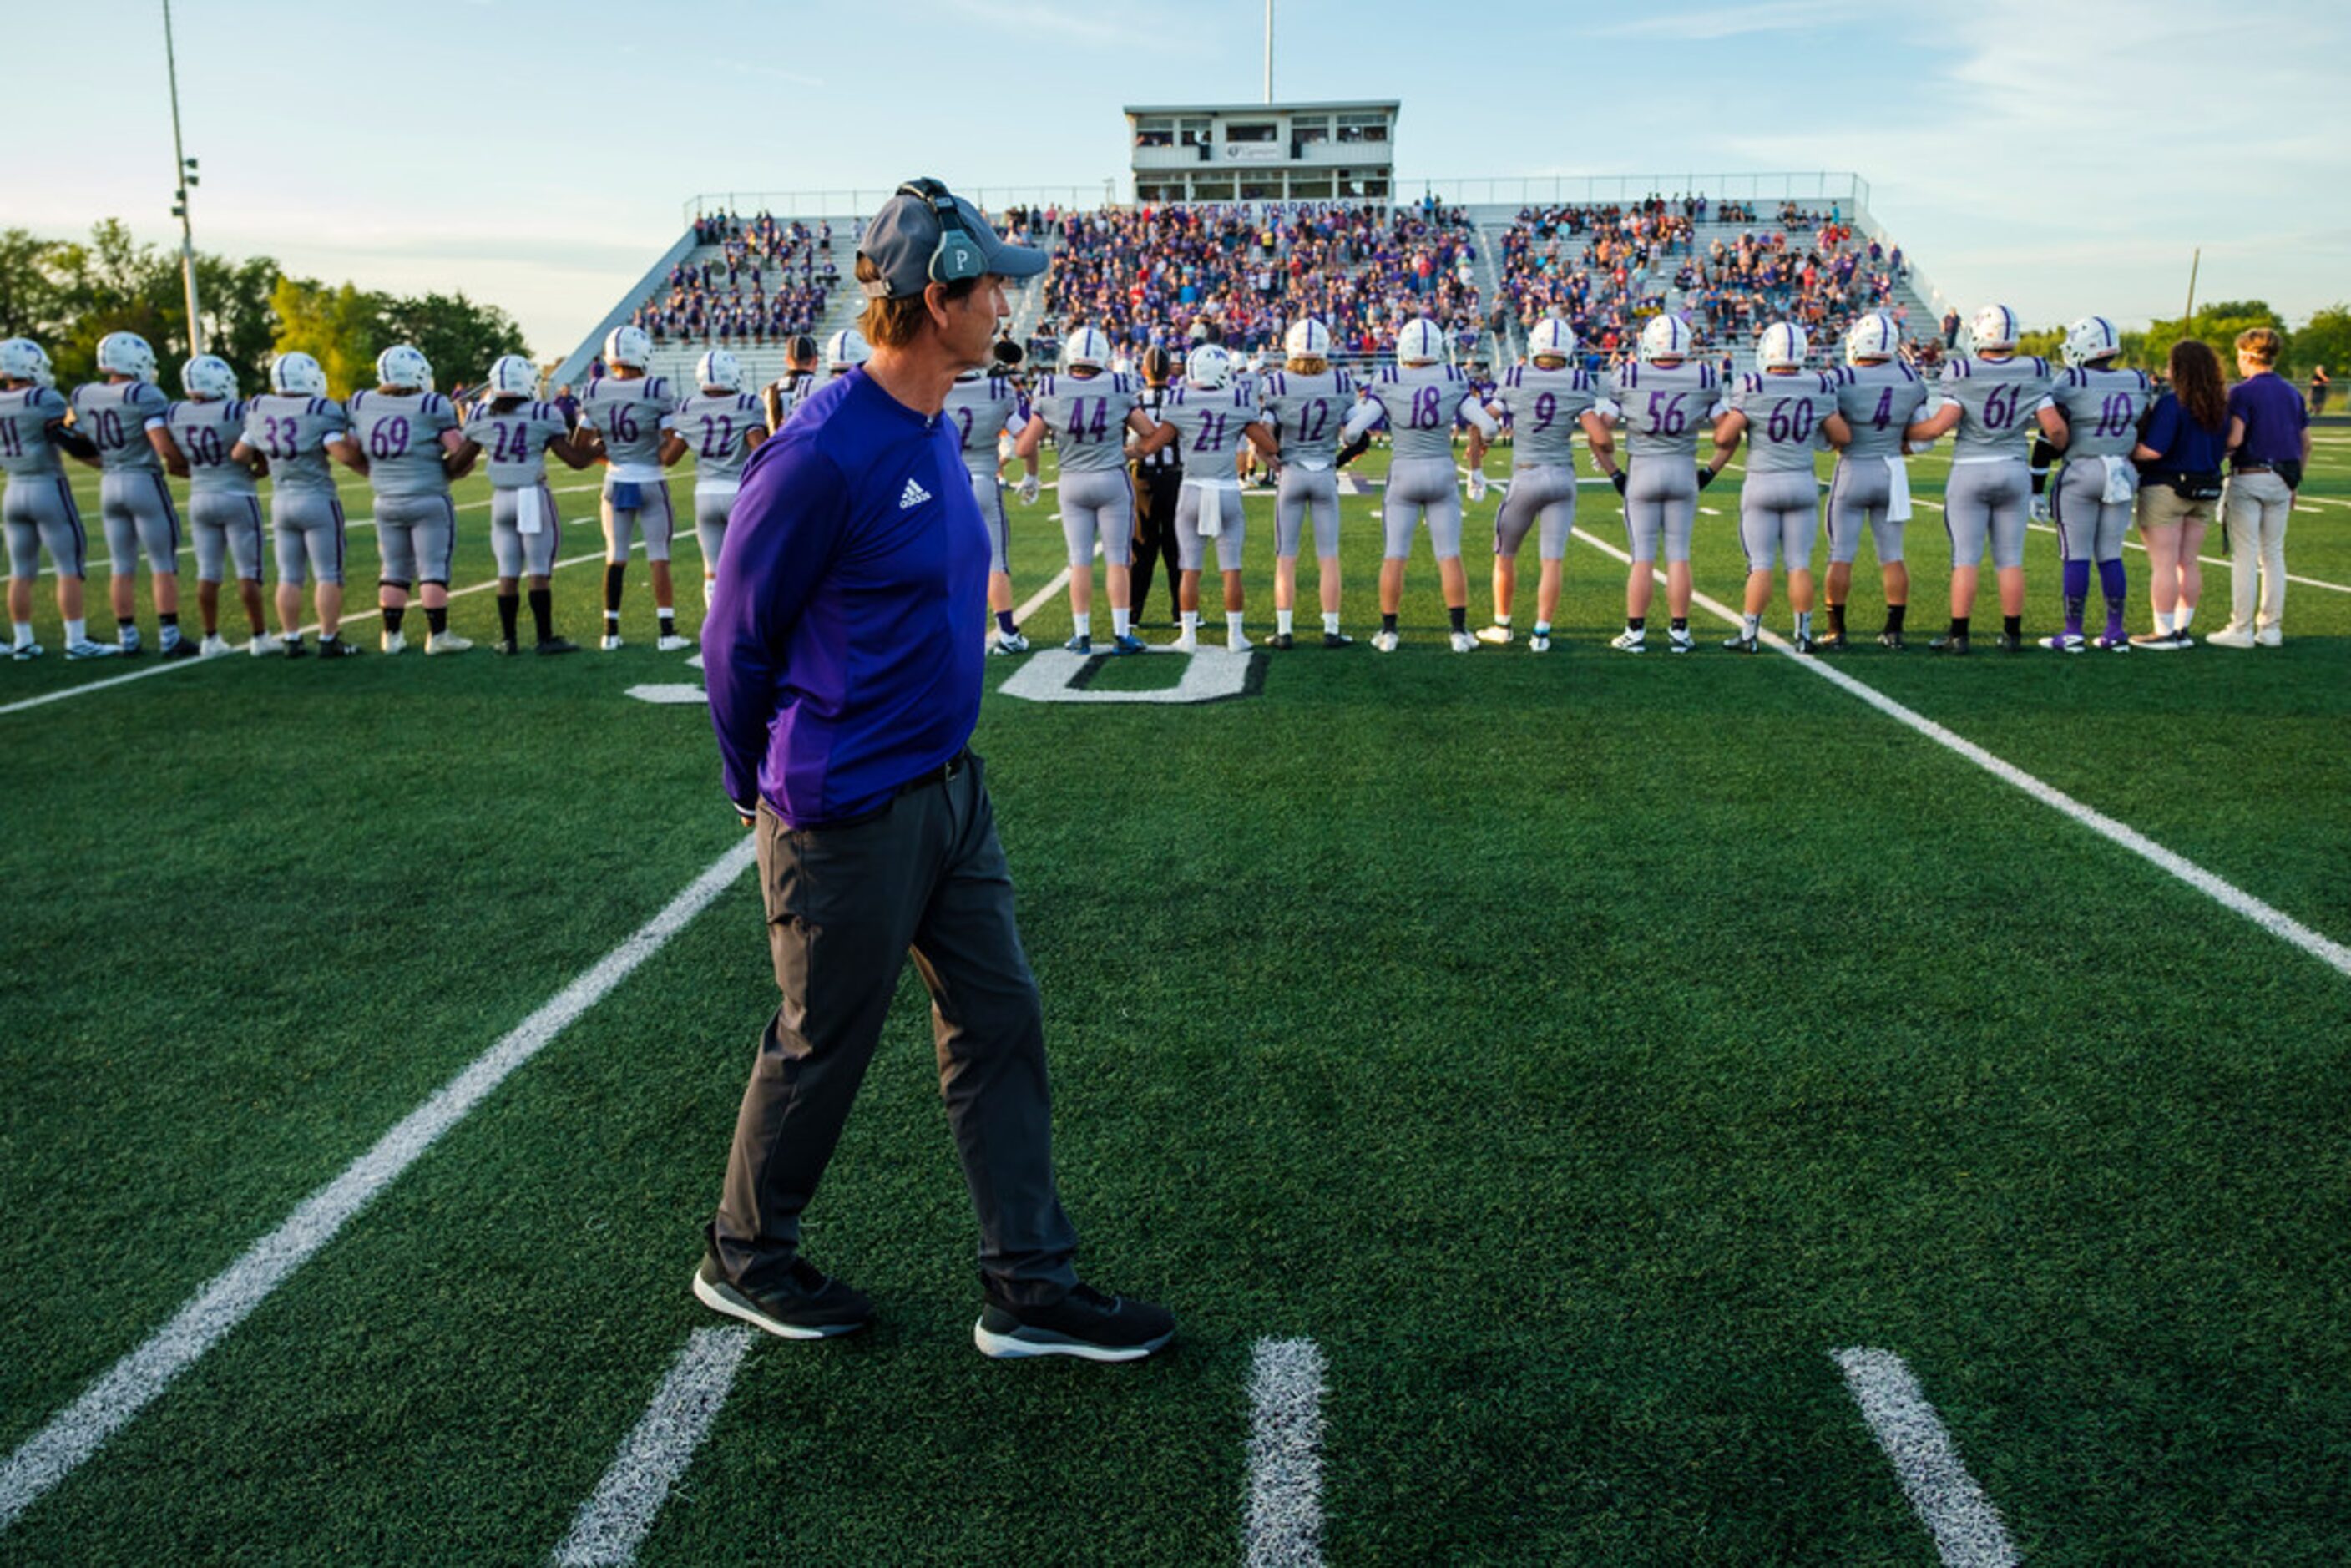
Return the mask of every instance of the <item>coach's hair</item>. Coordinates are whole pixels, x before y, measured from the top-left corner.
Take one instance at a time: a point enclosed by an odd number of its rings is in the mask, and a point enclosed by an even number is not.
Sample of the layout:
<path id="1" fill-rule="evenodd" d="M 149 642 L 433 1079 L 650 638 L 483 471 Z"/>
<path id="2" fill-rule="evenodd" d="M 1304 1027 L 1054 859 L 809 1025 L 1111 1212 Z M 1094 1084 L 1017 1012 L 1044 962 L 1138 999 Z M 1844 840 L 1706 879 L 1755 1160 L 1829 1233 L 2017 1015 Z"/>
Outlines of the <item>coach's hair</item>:
<path id="1" fill-rule="evenodd" d="M 2210 434 L 2219 434 L 2227 426 L 2227 403 L 2219 358 L 2210 347 L 2199 340 L 2182 339 L 2171 348 L 2167 371 L 2175 394 L 2189 417 L 2199 427 Z"/>
<path id="2" fill-rule="evenodd" d="M 2233 343 L 2238 352 L 2250 358 L 2264 368 L 2273 366 L 2281 355 L 2283 344 L 2281 335 L 2271 328 L 2258 328 L 2241 332 Z"/>
<path id="3" fill-rule="evenodd" d="M 886 298 L 869 298 L 858 321 L 859 329 L 871 347 L 898 350 L 911 346 L 927 318 L 926 290 L 911 295 Z M 976 277 L 944 285 L 946 300 L 959 300 L 968 296 L 981 280 Z M 860 254 L 855 262 L 855 275 L 860 283 L 882 279 L 882 270 L 869 258 Z"/>

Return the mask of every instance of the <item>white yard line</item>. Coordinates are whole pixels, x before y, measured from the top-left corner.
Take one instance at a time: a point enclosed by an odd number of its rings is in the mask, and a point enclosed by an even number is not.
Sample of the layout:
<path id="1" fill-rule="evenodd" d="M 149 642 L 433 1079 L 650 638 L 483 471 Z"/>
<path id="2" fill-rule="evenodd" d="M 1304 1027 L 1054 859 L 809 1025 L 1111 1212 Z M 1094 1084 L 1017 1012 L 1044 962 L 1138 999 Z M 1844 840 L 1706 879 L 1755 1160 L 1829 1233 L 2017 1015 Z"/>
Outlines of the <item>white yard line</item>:
<path id="1" fill-rule="evenodd" d="M 2351 586 L 2299 576 L 2288 573 L 2287 580 L 2307 586 L 2337 591 L 2351 592 Z M 2199 555 L 2197 559 L 2209 566 L 2226 568 L 2232 564 L 2229 558 L 2212 558 Z M 2058 532 L 2053 525 L 2033 523 L 2027 526 L 2033 531 L 2051 533 Z M 2126 548 L 2145 553 L 2146 547 L 2138 541 L 2125 539 Z"/>
<path id="2" fill-rule="evenodd" d="M 747 833 L 654 916 L 474 1061 L 204 1288 L 153 1335 L 127 1354 L 16 1450 L 0 1469 L 0 1531 L 68 1477 L 340 1233 L 350 1221 L 504 1082 L 677 935 L 753 862 L 755 841 Z"/>
<path id="3" fill-rule="evenodd" d="M 558 1568 L 628 1568 L 671 1490 L 682 1478 L 725 1402 L 754 1333 L 748 1328 L 695 1329 L 636 1427 L 629 1434 L 591 1496 L 582 1504 L 569 1534 L 552 1555 Z"/>
<path id="4" fill-rule="evenodd" d="M 1260 1340 L 1254 1345 L 1250 1385 L 1251 1427 L 1248 1446 L 1249 1490 L 1243 1520 L 1244 1563 L 1250 1568 L 1320 1568 L 1322 1522 L 1321 1445 L 1323 1428 L 1320 1400 L 1325 1387 L 1326 1365 L 1322 1352 L 1311 1339 Z"/>
<path id="5" fill-rule="evenodd" d="M 127 674 L 88 682 L 0 706 L 2 716 L 175 671 L 223 663 L 241 655 L 234 653 L 205 658 L 168 661 L 159 661 Z M 550 570 L 606 559 L 601 549 L 552 562 Z M 493 590 L 497 580 L 494 579 L 449 591 L 451 600 Z M 372 608 L 344 616 L 340 625 L 347 627 L 381 617 L 380 608 Z M 319 622 L 312 622 L 300 628 L 305 634 L 319 631 Z M 409 609 L 421 611 L 421 606 L 413 598 Z M 641 540 L 632 546 L 632 553 L 644 548 Z"/>
<path id="6" fill-rule="evenodd" d="M 2130 827 L 2095 810 L 1838 669 L 1828 656 L 1798 654 L 1783 639 L 1766 630 L 1759 640 L 1810 673 L 1835 685 L 1927 738 L 1951 750 L 2002 781 L 2128 851 L 2347 977 L 2351 977 L 2351 948 L 2301 924 L 2291 916 L 2162 846 Z M 1693 601 L 1730 625 L 1741 618 L 1725 604 L 1704 594 L 1693 594 Z M 1630 556 L 1579 528 L 1573 536 L 1629 567 Z"/>
<path id="7" fill-rule="evenodd" d="M 1903 1360 L 1888 1351 L 1851 1347 L 1832 1354 L 1871 1431 L 1896 1470 L 1903 1490 L 1933 1539 L 1942 1562 L 1951 1568 L 2012 1568 L 2022 1562 L 1994 1507 L 1967 1470 L 1949 1435 Z"/>

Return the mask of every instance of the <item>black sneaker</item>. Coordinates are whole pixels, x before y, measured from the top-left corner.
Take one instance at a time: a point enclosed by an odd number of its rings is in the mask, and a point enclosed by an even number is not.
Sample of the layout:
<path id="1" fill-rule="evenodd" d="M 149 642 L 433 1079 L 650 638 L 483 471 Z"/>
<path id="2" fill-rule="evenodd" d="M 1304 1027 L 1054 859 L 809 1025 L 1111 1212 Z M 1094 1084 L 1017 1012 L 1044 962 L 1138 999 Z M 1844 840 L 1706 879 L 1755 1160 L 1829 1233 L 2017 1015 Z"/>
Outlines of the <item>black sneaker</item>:
<path id="1" fill-rule="evenodd" d="M 282 655 L 292 660 L 308 656 L 309 651 L 299 635 L 285 638 L 282 643 Z"/>
<path id="2" fill-rule="evenodd" d="M 2012 634 L 2003 631 L 1996 635 L 1995 645 L 1999 651 L 2006 653 L 2018 653 L 2026 649 L 2027 643 L 2021 634 Z"/>
<path id="3" fill-rule="evenodd" d="M 510 637 L 501 637 L 492 643 L 493 653 L 503 656 L 514 656 L 519 652 L 517 639 Z"/>
<path id="4" fill-rule="evenodd" d="M 1898 652 L 1904 650 L 1907 646 L 1904 633 L 1899 631 L 1888 629 L 1881 632 L 1877 639 L 1879 645 L 1886 650 Z"/>
<path id="5" fill-rule="evenodd" d="M 1852 645 L 1844 632 L 1833 632 L 1813 640 L 1808 651 L 1818 653 L 1834 654 L 1848 652 Z"/>
<path id="6" fill-rule="evenodd" d="M 192 659 L 199 656 L 199 646 L 194 640 L 183 636 L 161 649 L 161 658 L 167 661 Z"/>
<path id="7" fill-rule="evenodd" d="M 866 1328 L 873 1319 L 873 1308 L 869 1297 L 824 1274 L 801 1258 L 795 1257 L 784 1282 L 748 1290 L 727 1281 L 715 1258 L 706 1251 L 693 1279 L 695 1298 L 714 1311 L 786 1339 L 802 1340 L 841 1336 Z"/>
<path id="8" fill-rule="evenodd" d="M 580 651 L 580 645 L 571 640 L 557 635 L 540 641 L 536 643 L 535 650 L 538 654 L 550 656 L 575 653 Z"/>
<path id="9" fill-rule="evenodd" d="M 1970 637 L 1967 633 L 1947 632 L 1931 640 L 1929 645 L 1930 653 L 1963 656 L 1970 653 Z"/>
<path id="10" fill-rule="evenodd" d="M 1159 1305 L 1102 1293 L 1081 1283 L 1050 1306 L 1006 1306 L 989 1296 L 973 1332 L 976 1346 L 992 1358 L 1019 1358 L 1060 1354 L 1102 1362 L 1142 1360 L 1163 1348 L 1173 1339 L 1176 1326 L 1172 1313 Z"/>
<path id="11" fill-rule="evenodd" d="M 341 658 L 356 656 L 361 652 L 358 646 L 338 636 L 322 637 L 318 645 L 318 656 L 323 659 Z"/>
<path id="12" fill-rule="evenodd" d="M 1294 646 L 1294 635 L 1290 632 L 1278 632 L 1269 640 L 1267 645 L 1271 649 L 1278 651 L 1290 651 Z"/>
<path id="13" fill-rule="evenodd" d="M 1327 632 L 1323 634 L 1322 644 L 1326 650 L 1343 648 L 1353 645 L 1354 640 L 1352 636 L 1339 632 Z"/>

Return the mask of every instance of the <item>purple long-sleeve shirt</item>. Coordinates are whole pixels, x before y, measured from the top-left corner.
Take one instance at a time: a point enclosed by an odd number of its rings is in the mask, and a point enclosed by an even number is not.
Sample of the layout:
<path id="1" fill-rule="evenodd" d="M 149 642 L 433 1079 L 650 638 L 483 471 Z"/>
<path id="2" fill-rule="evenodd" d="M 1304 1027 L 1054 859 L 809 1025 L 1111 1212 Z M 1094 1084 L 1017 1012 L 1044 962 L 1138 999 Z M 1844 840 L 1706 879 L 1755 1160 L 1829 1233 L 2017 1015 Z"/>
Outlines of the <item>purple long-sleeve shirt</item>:
<path id="1" fill-rule="evenodd" d="M 730 519 L 702 640 L 705 680 L 727 799 L 747 815 L 762 797 L 789 826 L 823 826 L 883 808 L 900 786 L 947 762 L 967 744 L 979 708 L 989 541 L 949 423 L 905 408 L 858 369 L 816 391 L 779 433 L 752 454 Z"/>

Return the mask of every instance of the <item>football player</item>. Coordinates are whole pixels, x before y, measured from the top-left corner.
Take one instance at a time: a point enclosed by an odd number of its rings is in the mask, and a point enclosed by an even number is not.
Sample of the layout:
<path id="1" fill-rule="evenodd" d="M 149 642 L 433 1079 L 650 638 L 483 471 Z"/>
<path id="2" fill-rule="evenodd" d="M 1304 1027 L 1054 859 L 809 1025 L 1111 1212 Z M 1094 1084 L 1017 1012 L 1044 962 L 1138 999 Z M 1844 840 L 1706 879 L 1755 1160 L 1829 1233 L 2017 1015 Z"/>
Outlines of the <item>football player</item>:
<path id="1" fill-rule="evenodd" d="M 1834 465 L 1826 510 L 1831 555 L 1825 579 L 1828 632 L 1814 643 L 1817 652 L 1843 652 L 1848 645 L 1844 618 L 1852 570 L 1865 530 L 1870 535 L 1881 574 L 1887 615 L 1877 641 L 1888 650 L 1902 650 L 1909 583 L 1904 554 L 1904 530 L 1911 509 L 1904 456 L 1909 427 L 1934 396 L 1923 378 L 1898 357 L 1899 329 L 1891 317 L 1873 312 L 1857 319 L 1844 337 L 1846 366 L 1835 372 L 1839 410 L 1852 435 Z"/>
<path id="2" fill-rule="evenodd" d="M 2024 438 L 2036 426 L 2035 411 L 2054 385 L 2047 361 L 2015 354 L 2019 333 L 2016 313 L 2002 304 L 1981 307 L 1972 321 L 1973 353 L 1947 361 L 1938 387 L 1944 401 L 1939 410 L 1921 421 L 1912 434 L 1927 441 L 1957 430 L 1944 513 L 1953 551 L 1950 630 L 1929 644 L 1936 653 L 1963 655 L 1970 651 L 1970 617 L 1987 541 L 1993 558 L 2004 626 L 1996 644 L 2005 652 L 2023 649 L 2022 622 L 2025 601 L 2024 555 L 2030 488 Z"/>
<path id="3" fill-rule="evenodd" d="M 1604 444 L 1608 439 L 1596 385 L 1587 370 L 1574 364 L 1576 336 L 1565 321 L 1553 318 L 1539 321 L 1529 336 L 1530 363 L 1510 367 L 1485 406 L 1499 420 L 1508 415 L 1512 432 L 1512 481 L 1495 521 L 1493 580 L 1494 622 L 1477 634 L 1479 640 L 1497 646 L 1511 642 L 1517 556 L 1529 531 L 1538 529 L 1540 569 L 1536 621 L 1529 643 L 1531 653 L 1547 653 L 1562 586 L 1564 557 L 1574 523 L 1577 494 L 1573 437 L 1580 425 Z M 1474 430 L 1468 441 L 1469 499 L 1481 500 L 1487 485 L 1480 466 L 1487 443 Z"/>
<path id="4" fill-rule="evenodd" d="M 278 641 L 266 630 L 262 591 L 265 528 L 255 478 L 266 468 L 265 460 L 249 450 L 243 460 L 235 456 L 249 410 L 238 397 L 235 370 L 221 358 L 207 354 L 190 360 L 181 375 L 187 400 L 170 405 L 166 427 L 190 470 L 189 521 L 197 564 L 199 608 L 204 630 L 199 653 L 208 656 L 228 652 L 229 643 L 219 634 L 219 608 L 225 564 L 235 570 L 239 597 L 252 632 L 247 651 L 257 657 L 280 653 Z"/>
<path id="5" fill-rule="evenodd" d="M 165 428 L 170 399 L 153 382 L 157 360 L 147 341 L 134 333 L 114 331 L 100 339 L 96 363 L 106 380 L 77 387 L 70 398 L 75 428 L 95 446 L 101 475 L 101 510 L 110 560 L 110 605 L 119 625 L 120 651 L 134 656 L 143 644 L 135 618 L 136 571 L 142 549 L 150 568 L 152 593 L 160 625 L 160 651 L 164 658 L 193 657 L 198 649 L 179 629 L 178 559 L 181 545 L 181 522 L 164 472 L 185 473 L 185 462 Z"/>
<path id="6" fill-rule="evenodd" d="M 1285 336 L 1283 366 L 1265 377 L 1263 404 L 1279 443 L 1279 478 L 1276 497 L 1277 557 L 1274 599 L 1277 625 L 1271 647 L 1286 651 L 1292 647 L 1298 558 L 1308 519 L 1311 518 L 1319 570 L 1319 591 L 1325 649 L 1350 646 L 1353 640 L 1341 632 L 1342 580 L 1339 556 L 1339 491 L 1335 460 L 1340 431 L 1355 401 L 1356 386 L 1352 377 L 1328 361 L 1332 338 L 1326 324 L 1310 316 L 1291 324 Z"/>
<path id="7" fill-rule="evenodd" d="M 810 334 L 794 334 L 786 348 L 787 367 L 783 375 L 761 390 L 760 399 L 769 434 L 780 429 L 801 396 L 817 382 L 820 346 Z"/>
<path id="8" fill-rule="evenodd" d="M 276 605 L 284 652 L 289 657 L 306 657 L 299 619 L 305 577 L 315 580 L 314 598 L 320 631 L 319 654 L 328 659 L 355 655 L 360 648 L 340 638 L 347 524 L 329 455 L 357 470 L 365 463 L 350 435 L 345 407 L 326 396 L 328 381 L 317 360 L 306 352 L 279 354 L 269 368 L 269 393 L 247 402 L 245 427 L 231 456 L 236 462 L 265 461 L 272 479 L 271 521 L 277 570 Z"/>
<path id="9" fill-rule="evenodd" d="M 733 353 L 722 349 L 706 351 L 696 363 L 697 391 L 678 404 L 674 428 L 661 455 L 664 464 L 673 464 L 687 450 L 695 455 L 695 507 L 696 535 L 703 559 L 703 604 L 707 608 L 725 536 L 746 461 L 768 434 L 758 399 L 743 392 L 740 364 Z"/>
<path id="10" fill-rule="evenodd" d="M 486 451 L 491 486 L 491 544 L 497 574 L 496 591 L 502 634 L 494 650 L 504 656 L 517 653 L 521 589 L 526 577 L 538 655 L 558 655 L 578 652 L 578 644 L 553 632 L 551 605 L 551 570 L 559 548 L 559 516 L 546 480 L 545 457 L 550 451 L 575 471 L 588 467 L 595 459 L 569 435 L 561 408 L 537 399 L 538 369 L 524 356 L 505 355 L 491 365 L 481 396 L 466 415 L 465 460 Z"/>
<path id="11" fill-rule="evenodd" d="M 2112 321 L 2094 314 L 2072 323 L 2061 350 L 2067 368 L 2035 414 L 2043 438 L 2065 459 L 2053 489 L 2052 514 L 2060 536 L 2066 626 L 2041 644 L 2058 652 L 2079 653 L 2087 645 L 2116 653 L 2130 651 L 2123 619 L 2128 582 L 2121 550 L 2137 504 L 2137 471 L 2131 460 L 2140 421 L 2152 402 L 2151 382 L 2144 372 L 2116 367 L 2120 335 Z M 2083 632 L 2091 568 L 2094 559 L 2107 609 L 2105 630 L 2086 643 Z"/>
<path id="12" fill-rule="evenodd" d="M 1698 465 L 1695 449 L 1700 430 L 1710 430 L 1719 410 L 1721 379 L 1714 364 L 1689 357 L 1695 334 L 1680 316 L 1666 312 L 1651 319 L 1641 329 L 1637 359 L 1618 368 L 1611 394 L 1628 435 L 1626 466 L 1616 466 L 1613 444 L 1593 443 L 1595 460 L 1623 498 L 1631 564 L 1627 580 L 1625 629 L 1610 645 L 1631 653 L 1645 651 L 1646 617 L 1654 593 L 1654 563 L 1662 546 L 1667 565 L 1670 653 L 1686 653 L 1696 650 L 1687 620 L 1693 587 L 1689 559 L 1698 493 L 1719 477 L 1723 456 L 1711 465 Z"/>
<path id="13" fill-rule="evenodd" d="M 1198 648 L 1199 582 L 1208 540 L 1213 538 L 1221 573 L 1228 652 L 1244 652 L 1252 645 L 1244 630 L 1243 556 L 1246 534 L 1245 509 L 1236 460 L 1245 444 L 1270 457 L 1278 449 L 1268 413 L 1233 382 L 1234 360 L 1221 345 L 1207 341 L 1190 350 L 1183 385 L 1170 389 L 1157 414 L 1163 429 L 1172 429 L 1186 458 L 1176 517 L 1179 565 L 1179 635 L 1173 647 L 1186 653 Z"/>
<path id="14" fill-rule="evenodd" d="M 68 430 L 69 404 L 53 389 L 47 354 L 33 340 L 18 338 L 0 342 L 0 471 L 6 475 L 5 497 L 0 497 L 0 523 L 5 525 L 9 558 L 8 607 L 13 628 L 12 656 L 20 662 L 38 657 L 46 651 L 36 642 L 31 618 L 33 591 L 42 549 L 47 549 L 57 577 L 57 601 L 64 628 L 66 658 L 76 660 L 116 655 L 120 647 L 89 639 L 85 619 L 86 536 L 58 455 L 68 449 L 86 460 L 95 453 L 86 439 Z"/>
<path id="15" fill-rule="evenodd" d="M 975 367 L 961 373 L 948 392 L 941 416 L 954 424 L 977 501 L 987 524 L 991 546 L 988 604 L 996 624 L 989 653 L 1008 655 L 1027 652 L 1030 646 L 1013 621 L 1013 589 L 1008 572 L 1008 525 L 999 481 L 999 436 L 1024 429 L 1029 416 L 1026 400 L 1008 376 Z M 1032 505 L 1040 496 L 1039 458 L 1033 451 L 1025 458 L 1025 474 L 1018 490 L 1022 505 Z"/>
<path id="16" fill-rule="evenodd" d="M 1793 645 L 1797 653 L 1813 653 L 1813 584 L 1810 564 L 1819 517 L 1819 493 L 1813 455 L 1823 443 L 1842 450 L 1853 434 L 1840 413 L 1836 379 L 1803 370 L 1809 344 L 1801 328 L 1783 320 L 1767 327 L 1757 343 L 1756 371 L 1739 377 L 1713 429 L 1719 470 L 1745 439 L 1751 448 L 1740 493 L 1740 541 L 1749 564 L 1740 630 L 1723 645 L 1751 653 L 1757 652 L 1761 619 L 1771 600 L 1774 566 L 1784 559 L 1794 621 Z"/>
<path id="17" fill-rule="evenodd" d="M 1046 434 L 1054 435 L 1058 463 L 1058 492 L 1068 553 L 1073 634 L 1065 645 L 1071 652 L 1091 653 L 1092 559 L 1098 539 L 1105 558 L 1105 582 L 1113 611 L 1113 653 L 1140 653 L 1144 645 L 1132 634 L 1129 594 L 1134 494 L 1127 470 L 1127 434 L 1134 435 L 1133 455 L 1148 455 L 1176 439 L 1173 425 L 1156 424 L 1141 410 L 1139 387 L 1132 378 L 1107 370 L 1113 350 L 1105 334 L 1088 325 L 1072 329 L 1063 350 L 1061 373 L 1042 376 L 1031 402 L 1031 416 L 1016 443 L 1016 454 L 1024 463 L 1036 456 Z"/>
<path id="18" fill-rule="evenodd" d="M 379 645 L 390 655 L 405 650 L 404 619 L 412 590 L 417 593 L 427 617 L 427 654 L 458 654 L 473 647 L 472 641 L 447 629 L 447 601 L 457 521 L 449 485 L 471 467 L 455 409 L 449 399 L 434 390 L 432 365 L 413 345 L 399 344 L 384 350 L 376 360 L 377 389 L 354 392 L 348 404 L 350 442 L 329 451 L 371 480 L 381 560 L 378 601 L 383 616 Z"/>
<path id="19" fill-rule="evenodd" d="M 1423 318 L 1406 322 L 1397 335 L 1395 363 L 1378 373 L 1342 429 L 1352 443 L 1384 417 L 1391 431 L 1391 460 L 1383 507 L 1385 539 L 1380 581 L 1381 629 L 1372 640 L 1375 651 L 1392 653 L 1401 642 L 1397 630 L 1405 563 L 1417 526 L 1426 520 L 1450 624 L 1450 646 L 1456 653 L 1472 652 L 1478 644 L 1467 629 L 1467 579 L 1460 559 L 1462 519 L 1460 487 L 1451 447 L 1456 418 L 1466 420 L 1489 441 L 1500 427 L 1480 404 L 1464 371 L 1447 362 L 1444 334 L 1437 323 Z"/>
<path id="20" fill-rule="evenodd" d="M 601 514 L 606 544 L 602 651 L 621 649 L 621 612 L 629 556 L 637 535 L 643 534 L 655 600 L 657 650 L 667 652 L 686 648 L 689 642 L 676 632 L 670 558 L 675 521 L 663 458 L 677 403 L 666 379 L 648 374 L 653 343 L 643 329 L 622 325 L 608 333 L 603 354 L 611 372 L 590 387 L 580 411 L 588 450 L 609 463 L 602 487 Z"/>

